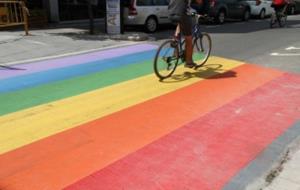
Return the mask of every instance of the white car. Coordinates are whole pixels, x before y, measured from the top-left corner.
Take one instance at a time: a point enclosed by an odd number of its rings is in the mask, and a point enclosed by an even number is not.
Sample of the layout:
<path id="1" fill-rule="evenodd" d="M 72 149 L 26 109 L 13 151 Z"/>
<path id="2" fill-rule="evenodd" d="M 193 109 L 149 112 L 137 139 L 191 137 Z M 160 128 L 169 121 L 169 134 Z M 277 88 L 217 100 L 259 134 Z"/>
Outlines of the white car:
<path id="1" fill-rule="evenodd" d="M 171 22 L 168 18 L 168 8 L 169 0 L 129 0 L 124 9 L 123 15 L 125 25 L 143 25 L 145 28 L 147 32 L 155 32 L 157 29 L 159 24 L 164 24 L 171 23 Z"/>
<path id="2" fill-rule="evenodd" d="M 251 15 L 253 16 L 257 16 L 261 19 L 263 19 L 267 16 L 271 15 L 274 10 L 271 6 L 272 2 L 272 0 L 261 0 L 261 2 L 258 6 L 256 3 L 258 1 L 254 0 L 247 0 L 247 2 L 250 6 Z"/>

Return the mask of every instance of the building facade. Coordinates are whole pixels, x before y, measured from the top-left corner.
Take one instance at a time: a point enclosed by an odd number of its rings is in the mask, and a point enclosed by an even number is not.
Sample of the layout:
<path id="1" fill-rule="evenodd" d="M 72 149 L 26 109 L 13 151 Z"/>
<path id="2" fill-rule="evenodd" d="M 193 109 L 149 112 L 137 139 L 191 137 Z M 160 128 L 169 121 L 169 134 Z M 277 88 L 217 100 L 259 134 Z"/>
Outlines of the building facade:
<path id="1" fill-rule="evenodd" d="M 49 23 L 50 22 L 56 22 L 67 21 L 89 19 L 88 13 L 87 0 L 27 0 L 27 2 L 26 3 L 30 11 L 43 10 L 47 15 Z M 105 0 L 93 0 L 93 4 L 94 16 L 96 18 L 100 18 L 104 17 L 105 11 Z"/>

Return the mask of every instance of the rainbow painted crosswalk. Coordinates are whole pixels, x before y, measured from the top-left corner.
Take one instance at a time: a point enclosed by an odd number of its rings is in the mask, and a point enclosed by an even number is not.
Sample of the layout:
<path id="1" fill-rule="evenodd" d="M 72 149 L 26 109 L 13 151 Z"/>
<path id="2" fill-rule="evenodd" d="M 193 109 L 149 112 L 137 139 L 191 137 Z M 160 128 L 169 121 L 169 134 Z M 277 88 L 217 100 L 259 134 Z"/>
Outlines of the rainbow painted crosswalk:
<path id="1" fill-rule="evenodd" d="M 146 44 L 139 44 L 114 49 L 20 65 L 23 70 L 0 70 L 0 190 L 33 190 L 80 189 L 87 190 L 94 189 L 113 190 L 122 189 L 127 190 L 178 189 L 213 190 L 220 189 L 253 160 L 277 138 L 293 125 L 300 117 L 300 76 L 219 57 L 211 57 L 205 66 L 196 71 L 179 67 L 172 78 L 159 82 L 153 73 L 152 64 L 157 46 Z"/>

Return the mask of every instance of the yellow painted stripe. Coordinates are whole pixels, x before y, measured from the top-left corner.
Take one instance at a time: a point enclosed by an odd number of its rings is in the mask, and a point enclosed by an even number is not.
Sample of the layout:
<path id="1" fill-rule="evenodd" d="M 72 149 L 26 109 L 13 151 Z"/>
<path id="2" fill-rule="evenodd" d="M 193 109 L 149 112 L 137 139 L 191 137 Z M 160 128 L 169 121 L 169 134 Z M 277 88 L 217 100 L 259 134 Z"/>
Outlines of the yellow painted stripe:
<path id="1" fill-rule="evenodd" d="M 241 62 L 217 57 L 211 57 L 206 66 L 196 71 L 179 67 L 174 75 L 176 77 L 159 83 L 158 79 L 152 74 L 128 81 L 85 93 L 80 95 L 49 103 L 27 109 L 0 117 L 0 154 L 4 153 L 33 142 L 52 135 L 66 130 L 87 122 L 104 116 L 131 106 L 159 96 L 189 85 L 214 75 L 218 73 L 222 73 L 227 71 L 242 64 Z"/>

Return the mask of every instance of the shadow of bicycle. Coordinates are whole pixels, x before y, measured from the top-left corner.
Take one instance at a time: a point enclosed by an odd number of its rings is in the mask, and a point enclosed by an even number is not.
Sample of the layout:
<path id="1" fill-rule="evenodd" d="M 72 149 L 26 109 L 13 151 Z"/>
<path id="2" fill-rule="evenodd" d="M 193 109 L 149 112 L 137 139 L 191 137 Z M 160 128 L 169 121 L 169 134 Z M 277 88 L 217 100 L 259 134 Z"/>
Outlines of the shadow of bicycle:
<path id="1" fill-rule="evenodd" d="M 13 66 L 1 65 L 0 66 L 0 70 L 17 70 L 15 71 L 22 70 L 27 70 L 25 69 Z"/>
<path id="2" fill-rule="evenodd" d="M 159 82 L 168 83 L 180 82 L 188 80 L 192 78 L 212 79 L 219 79 L 223 78 L 236 77 L 236 72 L 229 70 L 227 71 L 224 69 L 222 64 L 208 64 L 198 68 L 197 70 L 189 71 L 185 71 L 182 73 L 176 73 L 174 74 L 169 78 L 162 80 Z"/>

